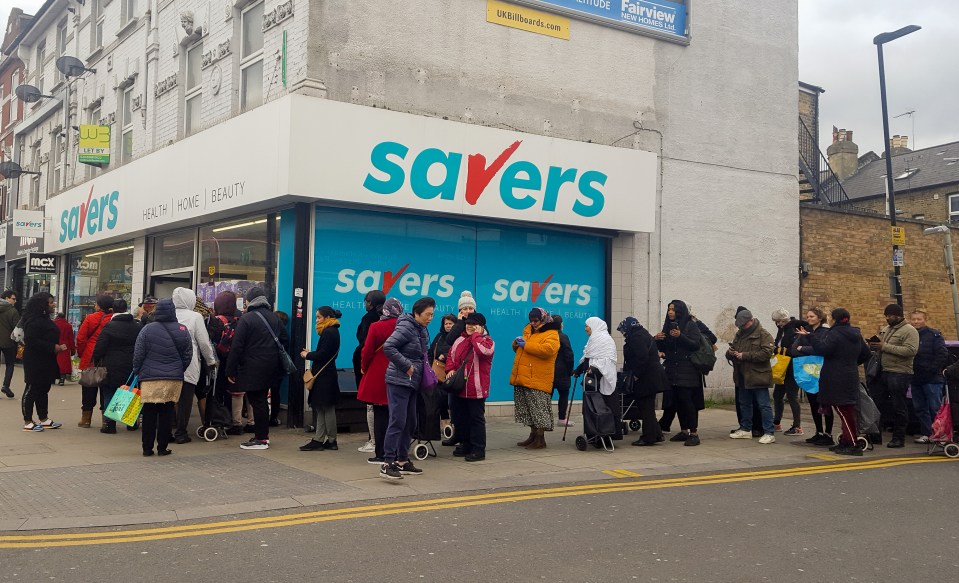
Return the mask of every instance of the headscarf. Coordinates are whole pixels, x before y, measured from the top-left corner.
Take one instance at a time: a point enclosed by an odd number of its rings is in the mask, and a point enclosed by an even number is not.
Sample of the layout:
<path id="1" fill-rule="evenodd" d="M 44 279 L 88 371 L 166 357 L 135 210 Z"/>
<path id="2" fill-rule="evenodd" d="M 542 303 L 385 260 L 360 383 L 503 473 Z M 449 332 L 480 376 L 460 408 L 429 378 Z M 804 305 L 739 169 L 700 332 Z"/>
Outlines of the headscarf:
<path id="1" fill-rule="evenodd" d="M 401 303 L 396 298 L 388 298 L 383 305 L 380 320 L 387 320 L 393 318 L 398 318 L 404 311 Z"/>
<path id="2" fill-rule="evenodd" d="M 538 307 L 534 307 L 530 312 L 528 317 L 532 319 L 533 318 L 538 318 L 544 326 L 552 322 L 552 318 L 548 311 L 542 308 Z"/>
<path id="3" fill-rule="evenodd" d="M 680 329 L 685 329 L 686 325 L 690 320 L 690 314 L 687 305 L 682 300 L 673 300 L 668 303 L 674 305 L 675 317 L 675 322 L 679 325 Z M 672 322 L 669 318 L 667 313 L 664 323 L 662 331 L 667 334 L 669 333 L 669 324 Z"/>
<path id="4" fill-rule="evenodd" d="M 630 315 L 618 324 L 617 331 L 625 335 L 634 327 L 638 326 L 639 324 L 638 320 Z"/>
<path id="5" fill-rule="evenodd" d="M 589 366 L 598 370 L 602 375 L 600 382 L 600 393 L 604 395 L 610 395 L 614 392 L 617 375 L 616 363 L 617 355 L 615 343 L 609 333 L 606 323 L 598 317 L 591 317 L 586 320 L 586 324 L 591 330 L 589 338 L 584 348 L 583 355 L 579 362 L 589 359 Z"/>
<path id="6" fill-rule="evenodd" d="M 230 291 L 222 291 L 214 298 L 214 308 L 215 314 L 230 317 L 236 316 L 237 308 L 237 297 L 235 293 Z"/>

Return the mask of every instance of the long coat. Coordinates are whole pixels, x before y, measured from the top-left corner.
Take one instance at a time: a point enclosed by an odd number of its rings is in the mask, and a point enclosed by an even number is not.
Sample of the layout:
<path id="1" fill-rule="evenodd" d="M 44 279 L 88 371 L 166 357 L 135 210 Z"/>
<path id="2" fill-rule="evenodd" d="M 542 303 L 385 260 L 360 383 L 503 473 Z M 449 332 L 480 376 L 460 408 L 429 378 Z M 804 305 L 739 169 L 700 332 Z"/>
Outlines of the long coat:
<path id="1" fill-rule="evenodd" d="M 574 367 L 574 356 L 569 337 L 561 331 L 559 331 L 560 348 L 554 366 L 554 372 L 553 387 L 557 389 L 568 390 L 571 385 L 570 377 L 572 376 Z"/>
<path id="2" fill-rule="evenodd" d="M 357 399 L 362 402 L 377 405 L 387 405 L 386 376 L 389 360 L 382 350 L 385 343 L 395 330 L 397 321 L 395 317 L 373 323 L 369 328 L 361 353 L 361 365 L 364 372 L 358 391 Z"/>
<path id="3" fill-rule="evenodd" d="M 67 346 L 68 350 L 61 352 L 57 355 L 57 360 L 59 367 L 60 375 L 68 375 L 72 373 L 72 355 L 76 352 L 76 348 L 72 326 L 67 322 L 65 318 L 57 318 L 53 321 L 60 331 L 59 343 Z M 1 336 L 3 331 L 0 331 Z"/>
<path id="4" fill-rule="evenodd" d="M 89 314 L 84 318 L 78 330 L 76 341 L 78 354 L 80 358 L 79 368 L 82 370 L 93 366 L 93 351 L 97 340 L 102 330 L 112 317 L 113 315 L 100 311 Z"/>
<path id="5" fill-rule="evenodd" d="M 57 360 L 56 346 L 59 342 L 60 331 L 49 317 L 34 317 L 24 324 L 24 345 L 23 362 L 25 383 L 29 385 L 46 386 L 50 385 L 60 376 Z"/>
<path id="6" fill-rule="evenodd" d="M 553 322 L 542 326 L 538 331 L 533 332 L 531 325 L 527 324 L 524 328 L 522 335 L 525 341 L 525 346 L 520 347 L 514 339 L 512 346 L 515 353 L 513 366 L 510 381 L 511 385 L 552 393 L 555 370 L 555 363 L 559 350 L 560 344 L 558 328 Z"/>
<path id="7" fill-rule="evenodd" d="M 680 319 L 680 336 L 675 338 L 669 335 L 668 329 L 664 329 L 665 339 L 657 341 L 658 350 L 665 354 L 664 365 L 667 377 L 671 385 L 675 387 L 701 387 L 703 383 L 703 377 L 690 360 L 690 355 L 700 349 L 702 334 L 696 322 L 687 318 L 684 322 Z"/>
<path id="8" fill-rule="evenodd" d="M 137 337 L 141 330 L 141 324 L 129 314 L 116 314 L 103 329 L 100 334 L 94 349 L 93 358 L 94 362 L 102 362 L 107 369 L 107 374 L 104 385 L 111 389 L 121 386 L 129 377 L 133 368 L 133 360 Z"/>
<path id="9" fill-rule="evenodd" d="M 309 394 L 308 402 L 311 407 L 316 408 L 323 406 L 335 405 L 338 401 L 340 393 L 335 358 L 340 348 L 340 341 L 339 324 L 333 324 L 324 329 L 317 342 L 316 350 L 308 353 L 305 359 L 311 361 L 311 370 L 315 375 L 323 367 L 323 371 L 316 378 Z"/>
<path id="10" fill-rule="evenodd" d="M 650 333 L 643 326 L 635 326 L 630 329 L 625 337 L 623 372 L 633 376 L 633 393 L 637 398 L 649 396 L 664 392 L 669 386 L 665 371 L 660 361 L 657 345 Z"/>
<path id="11" fill-rule="evenodd" d="M 238 321 L 227 363 L 227 376 L 235 379 L 235 383 L 228 388 L 232 392 L 249 392 L 262 391 L 271 388 L 278 391 L 280 382 L 285 373 L 281 365 L 279 350 L 284 348 L 278 347 L 257 313 L 262 314 L 282 346 L 288 345 L 288 334 L 268 304 L 264 305 L 251 305 L 246 313 Z"/>
<path id="12" fill-rule="evenodd" d="M 734 369 L 736 384 L 747 389 L 761 389 L 773 386 L 771 366 L 770 360 L 774 352 L 774 338 L 755 320 L 750 328 L 738 331 L 730 346 L 730 350 L 743 353 L 742 359 L 731 359 Z"/>
<path id="13" fill-rule="evenodd" d="M 860 329 L 845 323 L 837 323 L 825 333 L 809 337 L 815 354 L 823 356 L 823 364 L 820 372 L 819 393 L 819 402 L 828 405 L 857 405 L 859 394 L 859 365 L 865 363 L 870 357 L 870 350 L 861 335 Z"/>

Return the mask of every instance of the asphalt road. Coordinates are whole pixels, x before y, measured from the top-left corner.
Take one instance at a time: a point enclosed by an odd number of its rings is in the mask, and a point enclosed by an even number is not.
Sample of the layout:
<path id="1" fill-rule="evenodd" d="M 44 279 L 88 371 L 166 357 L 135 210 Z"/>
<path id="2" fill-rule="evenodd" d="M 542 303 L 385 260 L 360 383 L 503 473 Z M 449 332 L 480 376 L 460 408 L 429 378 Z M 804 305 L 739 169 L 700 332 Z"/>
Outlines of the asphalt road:
<path id="1" fill-rule="evenodd" d="M 221 533 L 212 524 L 193 525 L 189 537 L 179 524 L 164 530 L 84 531 L 83 546 L 39 547 L 53 539 L 76 543 L 62 532 L 45 534 L 36 548 L 0 548 L 0 581 L 269 581 L 693 581 L 698 582 L 811 581 L 910 582 L 956 580 L 959 575 L 959 514 L 955 506 L 959 464 L 950 462 L 884 466 L 873 459 L 872 465 L 845 466 L 843 461 L 798 471 L 731 472 L 665 479 L 632 478 L 608 484 L 500 492 L 413 502 L 394 499 L 360 507 L 327 507 L 299 515 L 262 514 L 256 524 L 247 516 L 224 525 L 253 529 Z M 101 536 L 131 537 L 137 532 L 145 539 L 171 536 L 175 538 L 104 544 Z M 31 539 L 0 538 L 1 543 Z"/>

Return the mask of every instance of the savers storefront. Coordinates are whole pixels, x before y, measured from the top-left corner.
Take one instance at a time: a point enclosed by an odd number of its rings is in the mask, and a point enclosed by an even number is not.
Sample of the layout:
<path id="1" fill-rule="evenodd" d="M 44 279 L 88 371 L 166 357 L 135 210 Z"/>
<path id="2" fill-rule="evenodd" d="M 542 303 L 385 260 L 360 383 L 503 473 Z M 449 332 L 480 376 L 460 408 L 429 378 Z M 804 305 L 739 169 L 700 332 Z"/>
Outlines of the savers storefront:
<path id="1" fill-rule="evenodd" d="M 538 305 L 564 316 L 576 353 L 586 341 L 582 320 L 591 315 L 610 316 L 610 274 L 617 276 L 609 241 L 625 233 L 651 232 L 655 226 L 657 157 L 652 153 L 491 128 L 290 94 L 101 175 L 46 202 L 51 226 L 46 251 L 75 257 L 132 246 L 124 260 L 134 306 L 146 293 L 163 291 L 169 278 L 182 278 L 201 292 L 209 291 L 211 267 L 216 277 L 249 280 L 251 271 L 237 265 L 266 261 L 254 279 L 275 277 L 276 307 L 290 314 L 294 348 L 314 345 L 312 313 L 326 303 L 343 311 L 343 344 L 336 367 L 351 370 L 352 333 L 360 319 L 364 292 L 380 287 L 409 306 L 419 295 L 432 295 L 440 305 L 431 334 L 439 328 L 441 314 L 454 311 L 461 291 L 472 291 L 498 344 L 492 400 L 509 400 L 510 340 L 522 331 L 530 307 Z M 238 242 L 256 239 L 255 253 L 236 252 L 229 261 L 207 262 L 202 249 L 206 231 Z M 191 249 L 169 267 L 163 242 L 176 239 Z M 252 227 L 267 229 L 265 237 L 239 236 Z M 291 391 L 291 409 L 301 397 Z"/>

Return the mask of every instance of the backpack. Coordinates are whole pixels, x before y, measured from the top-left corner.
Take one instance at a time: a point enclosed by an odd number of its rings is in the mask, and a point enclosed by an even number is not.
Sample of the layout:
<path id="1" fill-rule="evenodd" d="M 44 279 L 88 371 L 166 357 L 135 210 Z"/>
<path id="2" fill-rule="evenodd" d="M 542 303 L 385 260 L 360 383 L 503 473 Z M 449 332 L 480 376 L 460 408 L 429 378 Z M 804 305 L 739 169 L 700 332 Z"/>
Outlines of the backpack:
<path id="1" fill-rule="evenodd" d="M 713 347 L 705 337 L 701 336 L 700 346 L 698 350 L 690 354 L 689 360 L 701 375 L 708 375 L 713 369 L 717 360 Z"/>
<path id="2" fill-rule="evenodd" d="M 215 344 L 215 348 L 218 355 L 226 357 L 230 352 L 238 318 L 231 319 L 222 315 L 217 315 L 216 318 L 222 325 L 222 331 L 219 338 Z"/>

